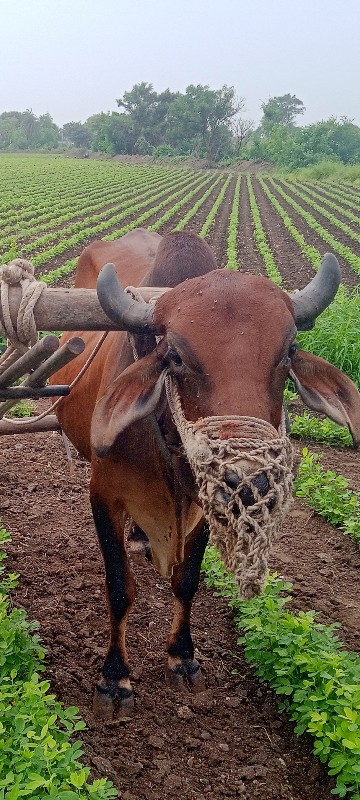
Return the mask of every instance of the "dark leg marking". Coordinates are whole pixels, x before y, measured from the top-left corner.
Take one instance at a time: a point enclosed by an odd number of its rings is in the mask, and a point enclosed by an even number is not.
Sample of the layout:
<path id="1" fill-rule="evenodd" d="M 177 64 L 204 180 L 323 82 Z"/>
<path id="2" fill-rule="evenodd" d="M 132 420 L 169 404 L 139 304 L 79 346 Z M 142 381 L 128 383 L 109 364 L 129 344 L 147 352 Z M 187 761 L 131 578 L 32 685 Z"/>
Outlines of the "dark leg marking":
<path id="1" fill-rule="evenodd" d="M 91 500 L 94 519 L 105 566 L 107 599 L 109 605 L 111 624 L 110 646 L 102 669 L 103 681 L 97 684 L 97 690 L 102 695 L 107 695 L 110 699 L 118 698 L 123 703 L 132 699 L 133 694 L 129 681 L 129 671 L 125 640 L 125 633 L 127 618 L 133 604 L 135 592 L 135 583 L 128 564 L 124 543 L 115 531 L 113 522 L 106 506 L 96 498 Z"/>
<path id="2" fill-rule="evenodd" d="M 185 557 L 183 562 L 174 569 L 172 579 L 172 587 L 175 597 L 175 614 L 168 641 L 169 669 L 167 675 L 169 684 L 175 689 L 180 689 L 183 682 L 185 676 L 194 691 L 203 689 L 200 678 L 200 664 L 194 657 L 194 648 L 190 630 L 190 617 L 193 598 L 198 587 L 200 575 L 200 570 L 203 556 L 209 536 L 208 525 L 202 522 L 200 527 L 193 534 L 185 549 Z"/>

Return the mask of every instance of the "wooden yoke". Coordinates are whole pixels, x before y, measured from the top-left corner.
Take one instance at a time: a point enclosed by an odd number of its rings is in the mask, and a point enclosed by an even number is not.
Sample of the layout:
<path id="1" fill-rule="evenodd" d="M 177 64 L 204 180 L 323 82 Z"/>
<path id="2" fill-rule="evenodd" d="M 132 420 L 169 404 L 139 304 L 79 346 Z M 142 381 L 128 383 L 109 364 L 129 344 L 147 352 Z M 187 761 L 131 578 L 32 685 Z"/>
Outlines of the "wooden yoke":
<path id="1" fill-rule="evenodd" d="M 3 366 L 0 375 L 0 434 L 50 430 L 59 430 L 60 426 L 54 413 L 36 421 L 33 417 L 19 423 L 1 417 L 21 398 L 36 398 L 67 395 L 70 390 L 68 386 L 45 386 L 47 379 L 55 372 L 82 352 L 85 346 L 84 341 L 79 337 L 74 337 L 60 348 L 58 337 L 51 333 L 38 341 L 21 355 L 14 351 Z M 74 288 L 49 288 L 45 287 L 32 309 L 36 330 L 70 331 L 75 330 L 113 331 L 122 329 L 114 322 L 110 320 L 102 309 L 98 300 L 96 289 Z M 16 332 L 19 311 L 23 298 L 21 283 L 7 284 L 7 313 Z M 140 287 L 135 290 L 147 302 L 154 302 L 168 289 L 159 287 Z M 0 303 L 0 330 L 7 331 L 2 303 Z M 14 382 L 24 375 L 29 375 L 19 386 L 13 386 Z"/>
<path id="2" fill-rule="evenodd" d="M 119 326 L 108 318 L 102 309 L 98 300 L 96 289 L 54 288 L 46 288 L 36 303 L 34 310 L 34 318 L 37 330 L 59 330 L 63 331 L 82 330 L 120 330 Z M 9 287 L 9 306 L 11 319 L 15 328 L 22 295 L 21 287 L 17 285 Z M 151 300 L 155 302 L 168 289 L 160 287 L 139 287 L 137 291 L 147 303 Z M 0 307 L 0 326 L 3 325 L 2 311 Z"/>

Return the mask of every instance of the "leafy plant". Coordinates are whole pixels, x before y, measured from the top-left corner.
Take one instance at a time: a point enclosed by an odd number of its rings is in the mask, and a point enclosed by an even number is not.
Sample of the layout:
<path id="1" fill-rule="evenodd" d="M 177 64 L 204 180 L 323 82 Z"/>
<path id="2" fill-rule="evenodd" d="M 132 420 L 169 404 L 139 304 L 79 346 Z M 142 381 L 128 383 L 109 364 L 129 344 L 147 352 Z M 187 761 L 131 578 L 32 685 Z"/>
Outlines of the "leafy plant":
<path id="1" fill-rule="evenodd" d="M 302 415 L 296 415 L 290 414 L 291 432 L 291 436 L 310 438 L 331 445 L 340 445 L 351 446 L 352 442 L 352 438 L 347 428 L 341 426 L 329 419 L 320 419 L 311 415 L 306 409 Z"/>
<path id="2" fill-rule="evenodd" d="M 227 257 L 227 266 L 228 268 L 237 270 L 239 267 L 237 257 L 237 239 L 239 215 L 240 189 L 241 183 L 241 175 L 238 175 L 235 187 L 233 200 L 229 223 L 228 232 Z"/>
<path id="3" fill-rule="evenodd" d="M 314 739 L 314 752 L 323 763 L 328 763 L 329 773 L 335 777 L 336 784 L 332 792 L 342 798 L 349 792 L 352 800 L 360 800 L 360 657 L 345 650 L 335 633 L 337 624 L 326 626 L 317 622 L 315 611 L 300 612 L 294 615 L 285 608 L 290 598 L 291 584 L 283 581 L 275 574 L 270 576 L 262 595 L 246 601 L 240 599 L 234 578 L 227 572 L 214 547 L 209 547 L 205 554 L 203 565 L 207 585 L 216 587 L 217 593 L 225 597 L 234 611 L 235 625 L 242 633 L 238 640 L 239 644 L 244 645 L 245 658 L 254 665 L 256 673 L 262 681 L 266 681 L 282 699 L 279 709 L 285 709 L 296 723 L 295 730 L 299 735 L 307 731 Z"/>
<path id="4" fill-rule="evenodd" d="M 19 417 L 26 417 L 30 416 L 34 410 L 35 406 L 34 402 L 31 400 L 21 400 L 13 406 L 10 412 L 12 416 Z"/>
<path id="5" fill-rule="evenodd" d="M 265 232 L 262 223 L 259 210 L 253 189 L 250 176 L 247 176 L 247 183 L 250 207 L 253 220 L 253 230 L 256 248 L 259 251 L 263 258 L 268 277 L 276 284 L 280 286 L 282 283 L 282 278 L 274 259 L 273 254 L 269 246 Z"/>
<path id="6" fill-rule="evenodd" d="M 44 653 L 36 633 L 37 623 L 29 622 L 24 611 L 11 607 L 8 594 L 16 584 L 16 575 L 4 576 L 4 563 L 5 555 L 2 549 L 10 537 L 4 529 L 0 528 L 0 742 L 1 761 L 0 780 L 0 800 L 16 800 L 24 795 L 39 800 L 49 798 L 67 800 L 104 800 L 117 796 L 118 792 L 110 782 L 105 779 L 88 782 L 90 770 L 78 761 L 82 754 L 82 743 L 74 739 L 74 735 L 85 727 L 75 707 L 64 708 L 49 692 L 50 682 L 41 679 L 40 674 L 44 669 L 43 663 Z"/>
<path id="7" fill-rule="evenodd" d="M 320 463 L 320 458 L 316 453 L 311 453 L 305 447 L 302 452 L 302 458 L 294 484 L 296 495 L 305 499 L 307 503 L 332 524 L 337 526 L 353 537 L 356 541 L 360 542 L 360 505 L 358 493 L 350 489 L 346 478 L 330 470 L 323 470 Z"/>

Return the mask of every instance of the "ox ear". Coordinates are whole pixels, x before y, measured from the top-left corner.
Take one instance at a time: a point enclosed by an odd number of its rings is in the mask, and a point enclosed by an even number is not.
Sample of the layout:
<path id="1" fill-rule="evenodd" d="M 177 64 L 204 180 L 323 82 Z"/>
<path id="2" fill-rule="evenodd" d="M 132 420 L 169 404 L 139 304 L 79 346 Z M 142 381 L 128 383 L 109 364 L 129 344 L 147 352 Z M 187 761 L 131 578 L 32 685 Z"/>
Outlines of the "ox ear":
<path id="1" fill-rule="evenodd" d="M 165 378 L 166 372 L 161 360 L 155 353 L 151 353 L 128 367 L 107 389 L 105 393 L 97 402 L 93 414 L 91 426 L 91 444 L 98 456 L 103 457 L 109 454 L 114 446 L 119 435 L 125 431 L 129 426 L 152 413 L 159 402 Z"/>
<path id="2" fill-rule="evenodd" d="M 360 443 L 360 394 L 352 380 L 330 363 L 323 359 L 307 352 L 297 349 L 291 360 L 291 370 L 290 374 L 304 403 L 313 410 L 321 412 L 339 424 L 348 427 L 353 439 L 354 447 L 358 447 Z"/>

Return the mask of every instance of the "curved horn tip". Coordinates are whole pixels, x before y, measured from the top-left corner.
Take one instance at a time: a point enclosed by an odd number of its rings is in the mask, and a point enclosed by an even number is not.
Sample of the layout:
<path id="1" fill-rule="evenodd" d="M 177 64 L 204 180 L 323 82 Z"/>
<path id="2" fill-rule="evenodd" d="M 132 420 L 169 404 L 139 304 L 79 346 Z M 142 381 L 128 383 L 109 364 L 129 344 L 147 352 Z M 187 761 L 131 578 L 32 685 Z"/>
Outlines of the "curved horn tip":
<path id="1" fill-rule="evenodd" d="M 147 303 L 142 303 L 133 299 L 131 295 L 125 292 L 118 278 L 116 269 L 114 263 L 108 263 L 103 266 L 98 276 L 97 283 L 97 293 L 99 302 L 106 315 L 112 320 L 119 325 L 119 330 L 126 330 L 133 333 L 146 334 L 152 334 L 160 332 L 155 327 L 152 320 L 155 305 Z"/>
<path id="2" fill-rule="evenodd" d="M 332 273 L 332 277 L 338 280 L 339 285 L 341 281 L 341 269 L 338 261 L 335 255 L 331 253 L 325 253 L 321 260 L 320 268 L 327 272 L 328 274 Z"/>

